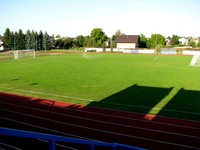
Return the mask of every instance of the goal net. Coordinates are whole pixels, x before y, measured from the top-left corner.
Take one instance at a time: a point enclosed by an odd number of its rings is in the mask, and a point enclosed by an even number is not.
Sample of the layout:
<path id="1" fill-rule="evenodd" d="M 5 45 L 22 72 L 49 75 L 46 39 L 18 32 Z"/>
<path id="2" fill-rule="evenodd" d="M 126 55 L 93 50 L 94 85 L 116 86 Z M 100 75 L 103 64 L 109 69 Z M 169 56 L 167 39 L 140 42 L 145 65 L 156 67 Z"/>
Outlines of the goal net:
<path id="1" fill-rule="evenodd" d="M 194 54 L 190 63 L 190 66 L 199 66 L 200 68 L 200 53 L 196 53 L 198 54 Z"/>
<path id="2" fill-rule="evenodd" d="M 15 50 L 13 51 L 14 59 L 17 59 L 25 57 L 35 57 L 35 50 L 33 49 L 29 50 Z"/>

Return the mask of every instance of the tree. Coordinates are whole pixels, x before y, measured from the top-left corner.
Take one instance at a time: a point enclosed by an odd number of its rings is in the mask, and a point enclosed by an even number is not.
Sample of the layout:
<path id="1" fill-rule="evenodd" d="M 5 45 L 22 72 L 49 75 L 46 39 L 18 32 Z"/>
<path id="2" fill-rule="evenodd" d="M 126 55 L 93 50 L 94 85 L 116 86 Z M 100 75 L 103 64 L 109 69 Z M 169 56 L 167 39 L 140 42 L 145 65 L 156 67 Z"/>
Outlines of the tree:
<path id="1" fill-rule="evenodd" d="M 117 36 L 119 36 L 123 34 L 123 32 L 122 34 L 120 29 L 118 29 L 112 37 L 111 40 L 111 45 L 110 43 L 111 47 L 111 51 L 113 47 L 116 47 L 116 42 L 115 41 Z"/>
<path id="2" fill-rule="evenodd" d="M 54 43 L 55 48 L 60 49 L 64 49 L 64 38 L 59 38 L 55 40 Z"/>
<path id="3" fill-rule="evenodd" d="M 43 38 L 43 46 L 44 50 L 50 50 L 51 49 L 51 45 L 50 38 L 47 32 L 45 31 Z"/>
<path id="4" fill-rule="evenodd" d="M 12 42 L 11 49 L 14 50 L 15 50 L 15 42 L 14 37 L 15 39 L 14 35 L 15 37 L 13 30 L 11 33 L 11 44 Z"/>
<path id="5" fill-rule="evenodd" d="M 67 38 L 61 37 L 63 38 L 59 38 L 54 41 L 54 47 L 58 49 L 68 49 L 72 47 L 73 45 L 73 39 L 71 38 Z"/>
<path id="6" fill-rule="evenodd" d="M 147 40 L 147 48 L 153 48 L 162 47 L 166 44 L 165 39 L 165 37 L 160 34 L 152 34 L 150 39 Z"/>
<path id="7" fill-rule="evenodd" d="M 197 45 L 195 41 L 191 40 L 189 42 L 189 46 L 193 46 L 191 47 L 196 48 Z"/>
<path id="8" fill-rule="evenodd" d="M 15 30 L 14 37 L 14 50 L 18 50 L 18 43 L 17 45 L 18 38 L 17 40 L 18 36 L 18 34 Z"/>
<path id="9" fill-rule="evenodd" d="M 179 36 L 175 35 L 173 35 L 170 42 L 170 45 L 175 46 L 179 44 Z"/>
<path id="10" fill-rule="evenodd" d="M 31 38 L 32 38 L 30 30 L 27 30 L 25 37 L 25 48 L 27 49 L 31 49 Z"/>
<path id="11" fill-rule="evenodd" d="M 197 47 L 200 48 L 200 40 L 197 44 Z"/>
<path id="12" fill-rule="evenodd" d="M 85 41 L 84 36 L 80 35 L 76 37 L 75 44 L 76 47 L 83 47 Z"/>
<path id="13" fill-rule="evenodd" d="M 15 45 L 17 50 L 21 50 L 25 49 L 25 37 L 21 29 L 19 29 L 18 33 L 15 33 Z"/>
<path id="14" fill-rule="evenodd" d="M 31 43 L 30 48 L 31 49 L 35 49 L 36 51 L 36 36 L 34 30 L 32 30 L 31 34 L 31 38 L 30 45 Z"/>
<path id="15" fill-rule="evenodd" d="M 4 46 L 5 48 L 10 49 L 12 48 L 12 41 L 11 36 L 11 32 L 9 28 L 6 28 L 3 38 Z"/>
<path id="16" fill-rule="evenodd" d="M 50 38 L 47 32 L 45 32 L 45 34 L 40 30 L 39 34 L 33 30 L 32 29 L 32 33 L 30 30 L 27 30 L 26 34 L 23 34 L 23 32 L 20 28 L 19 31 L 14 33 L 9 30 L 11 29 L 7 28 L 5 31 L 3 39 L 5 47 L 5 48 L 10 49 L 16 50 L 31 49 L 39 50 L 46 49 L 50 49 L 51 47 L 51 43 Z"/>
<path id="17" fill-rule="evenodd" d="M 40 30 L 38 37 L 38 50 L 43 50 L 44 49 L 43 46 L 43 32 Z"/>
<path id="18" fill-rule="evenodd" d="M 73 40 L 70 38 L 65 38 L 64 41 L 64 47 L 62 48 L 67 49 L 68 49 L 72 47 L 73 43 Z"/>
<path id="19" fill-rule="evenodd" d="M 119 28 L 113 36 L 112 35 L 112 40 L 115 41 L 116 37 L 122 35 L 121 30 Z"/>
<path id="20" fill-rule="evenodd" d="M 85 36 L 84 39 L 84 45 L 82 46 L 87 47 L 94 47 L 94 40 L 89 36 Z"/>
<path id="21" fill-rule="evenodd" d="M 107 37 L 101 28 L 94 28 L 91 32 L 91 37 L 94 41 L 95 46 L 100 47 L 104 45 L 102 44 L 106 41 Z"/>
<path id="22" fill-rule="evenodd" d="M 56 39 L 58 39 L 62 37 L 58 34 L 57 36 L 56 34 Z"/>
<path id="23" fill-rule="evenodd" d="M 147 48 L 147 38 L 144 36 L 146 35 L 140 34 L 140 48 Z"/>
<path id="24" fill-rule="evenodd" d="M 39 43 L 38 45 L 39 41 L 37 30 L 34 35 L 35 35 L 35 50 L 39 50 Z"/>

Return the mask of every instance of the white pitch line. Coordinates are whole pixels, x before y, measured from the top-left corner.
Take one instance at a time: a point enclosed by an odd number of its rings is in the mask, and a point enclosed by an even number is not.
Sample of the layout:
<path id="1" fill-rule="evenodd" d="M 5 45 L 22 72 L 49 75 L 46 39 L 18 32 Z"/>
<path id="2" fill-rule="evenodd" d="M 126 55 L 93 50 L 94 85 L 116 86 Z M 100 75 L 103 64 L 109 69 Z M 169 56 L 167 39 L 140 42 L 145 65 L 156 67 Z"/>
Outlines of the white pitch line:
<path id="1" fill-rule="evenodd" d="M 158 59 L 158 56 L 157 56 L 152 60 L 154 61 Z"/>
<path id="2" fill-rule="evenodd" d="M 69 96 L 64 95 L 52 94 L 40 92 L 27 90 L 23 90 L 11 88 L 4 88 L 0 87 L 1 89 L 8 90 L 18 91 L 21 92 L 30 93 L 42 95 L 52 96 L 56 97 L 67 98 L 80 100 L 94 102 L 92 101 L 97 101 L 95 100 L 94 100 L 82 98 Z"/>

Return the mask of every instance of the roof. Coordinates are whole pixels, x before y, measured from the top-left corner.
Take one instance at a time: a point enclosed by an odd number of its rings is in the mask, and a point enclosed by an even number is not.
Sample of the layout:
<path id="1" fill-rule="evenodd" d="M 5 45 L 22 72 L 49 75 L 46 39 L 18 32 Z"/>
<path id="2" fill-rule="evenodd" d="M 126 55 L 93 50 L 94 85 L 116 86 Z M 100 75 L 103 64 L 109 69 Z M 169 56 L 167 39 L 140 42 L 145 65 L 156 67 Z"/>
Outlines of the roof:
<path id="1" fill-rule="evenodd" d="M 139 35 L 120 35 L 122 36 L 117 36 L 116 39 L 116 43 L 137 43 L 138 45 L 139 41 Z"/>

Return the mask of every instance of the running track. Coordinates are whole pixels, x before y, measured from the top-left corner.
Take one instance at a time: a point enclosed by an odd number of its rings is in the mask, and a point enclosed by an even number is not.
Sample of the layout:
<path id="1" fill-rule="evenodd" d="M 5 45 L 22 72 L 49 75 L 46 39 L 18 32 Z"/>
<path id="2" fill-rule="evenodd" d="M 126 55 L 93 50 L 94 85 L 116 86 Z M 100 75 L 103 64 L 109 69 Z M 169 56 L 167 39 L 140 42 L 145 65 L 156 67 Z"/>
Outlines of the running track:
<path id="1" fill-rule="evenodd" d="M 86 139 L 91 139 L 113 143 L 119 143 L 126 144 L 148 149 L 200 149 L 200 121 L 193 121 L 161 117 L 156 117 L 150 121 L 144 118 L 144 114 L 113 110 L 103 109 L 78 105 L 74 105 L 67 103 L 21 96 L 0 92 L 0 127 L 6 127 L 53 134 Z M 80 149 L 73 145 L 69 145 L 69 147 L 65 147 L 60 144 L 60 149 Z M 17 139 L 13 140 L 9 144 L 21 147 Z M 28 148 L 38 146 L 36 141 L 32 141 Z M 7 138 L 1 138 L 3 143 L 7 142 Z M 41 148 L 47 144 L 41 144 Z M 26 143 L 26 140 L 22 141 Z"/>

